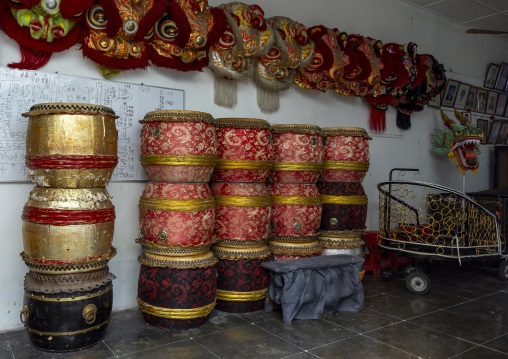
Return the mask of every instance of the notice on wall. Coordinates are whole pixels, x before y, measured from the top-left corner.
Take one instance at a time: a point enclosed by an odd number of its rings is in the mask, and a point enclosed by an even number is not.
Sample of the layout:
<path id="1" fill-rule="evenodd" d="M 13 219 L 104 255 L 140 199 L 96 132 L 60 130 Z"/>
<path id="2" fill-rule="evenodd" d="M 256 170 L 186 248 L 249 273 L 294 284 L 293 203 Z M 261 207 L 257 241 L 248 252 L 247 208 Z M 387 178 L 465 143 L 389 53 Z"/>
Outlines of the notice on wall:
<path id="1" fill-rule="evenodd" d="M 51 102 L 82 103 L 106 106 L 112 108 L 119 117 L 116 121 L 118 133 L 118 150 L 119 162 L 113 174 L 112 181 L 146 180 L 143 169 L 139 161 L 141 120 L 147 112 L 159 110 L 184 110 L 184 91 L 104 80 L 97 80 L 52 74 L 36 71 L 24 71 L 0 67 L 0 182 L 9 182 L 28 181 L 28 171 L 25 165 L 25 144 L 28 119 L 22 116 L 34 104 Z"/>

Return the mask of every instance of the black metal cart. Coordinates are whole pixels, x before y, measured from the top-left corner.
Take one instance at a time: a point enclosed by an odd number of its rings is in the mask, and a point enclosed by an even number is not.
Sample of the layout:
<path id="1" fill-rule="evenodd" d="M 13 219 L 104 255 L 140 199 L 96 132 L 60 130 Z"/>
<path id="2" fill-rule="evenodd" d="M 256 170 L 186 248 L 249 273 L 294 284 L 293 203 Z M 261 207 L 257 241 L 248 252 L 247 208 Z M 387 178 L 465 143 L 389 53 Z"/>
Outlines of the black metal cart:
<path id="1" fill-rule="evenodd" d="M 481 262 L 494 259 L 498 265 L 498 272 L 500 280 L 508 280 L 508 266 L 505 239 L 501 236 L 499 224 L 495 214 L 490 212 L 467 195 L 451 188 L 427 182 L 391 180 L 377 184 L 379 195 L 380 242 L 378 245 L 381 249 L 415 259 L 412 266 L 405 267 L 406 287 L 414 294 L 426 294 L 430 289 L 430 279 L 416 264 L 417 260 L 424 259 L 443 261 L 456 261 L 460 264 L 467 261 Z"/>

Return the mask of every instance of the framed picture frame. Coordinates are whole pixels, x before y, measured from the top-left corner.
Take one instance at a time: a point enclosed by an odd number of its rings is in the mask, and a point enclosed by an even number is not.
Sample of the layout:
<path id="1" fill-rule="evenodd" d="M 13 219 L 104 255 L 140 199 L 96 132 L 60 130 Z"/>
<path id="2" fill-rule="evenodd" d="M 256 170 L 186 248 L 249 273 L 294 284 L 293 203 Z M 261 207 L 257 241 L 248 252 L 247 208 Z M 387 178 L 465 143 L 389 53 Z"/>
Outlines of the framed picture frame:
<path id="1" fill-rule="evenodd" d="M 501 91 L 505 90 L 508 79 L 508 63 L 504 62 L 503 62 L 500 67 L 499 73 L 496 82 L 494 89 Z"/>
<path id="2" fill-rule="evenodd" d="M 496 84 L 496 81 L 498 77 L 501 65 L 490 63 L 488 69 L 484 84 L 485 89 L 486 88 L 493 89 Z"/>
<path id="3" fill-rule="evenodd" d="M 470 86 L 470 87 L 466 102 L 464 109 L 467 110 L 474 111 L 476 110 L 477 100 L 477 96 L 478 88 L 473 86 Z"/>
<path id="4" fill-rule="evenodd" d="M 457 93 L 456 99 L 454 104 L 454 108 L 461 110 L 464 110 L 468 96 L 469 90 L 471 86 L 467 84 L 464 83 L 460 83 Z"/>
<path id="5" fill-rule="evenodd" d="M 495 114 L 497 116 L 504 116 L 505 110 L 506 110 L 506 106 L 508 102 L 508 93 L 499 93 L 498 103 L 497 104 Z"/>
<path id="6" fill-rule="evenodd" d="M 441 107 L 441 94 L 439 93 L 434 96 L 435 97 L 429 98 L 428 105 L 432 107 L 439 108 Z"/>
<path id="7" fill-rule="evenodd" d="M 453 107 L 457 94 L 460 83 L 458 81 L 452 80 L 448 80 L 447 84 L 444 91 L 442 100 L 441 102 L 443 106 L 452 107 Z"/>
<path id="8" fill-rule="evenodd" d="M 501 121 L 497 120 L 493 122 L 490 129 L 490 130 L 487 143 L 490 144 L 495 144 L 500 131 L 501 125 Z"/>
<path id="9" fill-rule="evenodd" d="M 478 89 L 477 98 L 477 102 L 475 112 L 481 113 L 485 113 L 487 103 L 488 95 L 488 90 L 481 88 Z"/>
<path id="10" fill-rule="evenodd" d="M 494 91 L 489 91 L 487 101 L 486 109 L 485 113 L 487 114 L 494 115 L 496 111 L 496 107 L 498 99 L 499 93 Z"/>
<path id="11" fill-rule="evenodd" d="M 505 144 L 508 138 L 508 121 L 500 121 L 501 123 L 500 130 L 496 140 L 495 144 Z"/>
<path id="12" fill-rule="evenodd" d="M 486 119 L 477 118 L 477 127 L 483 131 L 484 133 L 484 137 L 482 141 L 480 142 L 484 145 L 487 141 L 489 133 L 489 121 Z"/>

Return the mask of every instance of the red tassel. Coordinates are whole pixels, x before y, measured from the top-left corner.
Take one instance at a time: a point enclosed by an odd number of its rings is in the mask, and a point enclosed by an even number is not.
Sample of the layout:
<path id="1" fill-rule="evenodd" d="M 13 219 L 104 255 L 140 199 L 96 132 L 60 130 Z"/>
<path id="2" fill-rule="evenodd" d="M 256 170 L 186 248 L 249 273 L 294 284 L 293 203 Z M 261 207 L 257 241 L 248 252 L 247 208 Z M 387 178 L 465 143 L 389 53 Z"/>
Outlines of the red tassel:
<path id="1" fill-rule="evenodd" d="M 8 67 L 23 70 L 34 70 L 38 69 L 47 64 L 50 59 L 52 55 L 52 52 L 46 52 L 30 49 L 32 48 L 27 48 L 20 45 L 20 50 L 22 58 L 20 62 L 8 64 Z"/>
<path id="2" fill-rule="evenodd" d="M 373 106 L 371 108 L 369 126 L 371 130 L 377 133 L 381 133 L 385 131 L 386 129 L 386 108 L 381 108 Z"/>

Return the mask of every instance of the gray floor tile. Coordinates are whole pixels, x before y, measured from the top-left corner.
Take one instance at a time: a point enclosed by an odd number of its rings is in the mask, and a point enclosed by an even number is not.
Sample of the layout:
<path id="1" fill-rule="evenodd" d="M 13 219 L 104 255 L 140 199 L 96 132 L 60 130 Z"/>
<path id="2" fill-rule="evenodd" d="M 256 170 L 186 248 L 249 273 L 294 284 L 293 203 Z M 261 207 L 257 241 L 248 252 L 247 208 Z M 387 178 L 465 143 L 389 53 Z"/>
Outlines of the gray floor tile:
<path id="1" fill-rule="evenodd" d="M 346 339 L 342 341 L 327 345 L 311 350 L 310 353 L 314 354 L 323 359 L 335 359 L 339 358 L 344 359 L 356 359 L 360 358 L 379 359 L 415 359 L 415 356 L 400 350 L 391 347 L 380 342 L 364 336 L 357 336 Z"/>
<path id="2" fill-rule="evenodd" d="M 479 359 L 483 358 L 488 359 L 508 359 L 508 354 L 501 353 L 487 348 L 481 347 L 476 347 L 472 349 L 465 352 L 452 357 L 454 359 Z"/>
<path id="3" fill-rule="evenodd" d="M 476 286 L 469 282 L 467 278 L 460 276 L 461 277 L 449 278 L 445 279 L 431 282 L 431 290 L 434 291 L 450 294 L 466 298 L 473 299 L 479 298 L 487 295 L 492 294 L 498 291 L 497 289 L 493 289 Z"/>
<path id="4" fill-rule="evenodd" d="M 506 334 L 499 337 L 485 343 L 483 343 L 483 346 L 489 348 L 508 354 L 508 334 Z"/>
<path id="5" fill-rule="evenodd" d="M 166 359 L 170 358 L 183 359 L 218 359 L 218 357 L 204 348 L 193 340 L 192 339 L 189 339 L 175 343 L 161 346 L 150 349 L 122 356 L 119 358 L 146 359 Z"/>
<path id="6" fill-rule="evenodd" d="M 200 336 L 207 335 L 226 330 L 246 325 L 248 322 L 235 314 L 214 310 L 209 316 L 205 325 L 197 328 L 184 331 L 187 336 L 195 338 Z"/>
<path id="7" fill-rule="evenodd" d="M 487 320 L 495 324 L 502 325 L 508 327 L 508 307 L 504 307 L 492 304 L 484 303 L 482 298 L 471 302 L 448 308 L 446 310 L 462 315 L 475 318 L 479 320 Z"/>
<path id="8" fill-rule="evenodd" d="M 417 356 L 423 359 L 435 359 L 448 358 L 463 352 L 475 346 L 475 345 L 466 341 L 422 327 L 407 322 L 403 322 L 364 334 L 364 336 L 378 340 L 385 344 L 399 349 Z"/>
<path id="9" fill-rule="evenodd" d="M 396 297 L 412 301 L 420 301 L 435 307 L 441 309 L 460 304 L 471 300 L 471 299 L 463 297 L 448 293 L 439 292 L 432 289 L 432 281 L 431 284 L 431 290 L 427 294 L 421 295 L 416 295 L 412 293 L 406 288 L 390 292 L 390 295 L 396 296 Z"/>
<path id="10" fill-rule="evenodd" d="M 13 359 L 13 357 L 6 334 L 4 333 L 0 333 L 0 359 Z"/>
<path id="11" fill-rule="evenodd" d="M 269 320 L 277 319 L 282 320 L 282 311 L 280 310 L 274 310 L 271 312 L 264 312 L 264 309 L 259 311 L 248 313 L 244 313 L 234 314 L 238 317 L 241 318 L 247 322 L 250 323 L 257 323 Z"/>
<path id="12" fill-rule="evenodd" d="M 280 320 L 265 321 L 256 325 L 260 327 L 277 336 L 278 336 L 295 345 L 303 349 L 309 349 L 357 335 L 357 334 L 330 322 L 321 320 L 293 320 L 291 324 L 287 324 Z"/>
<path id="13" fill-rule="evenodd" d="M 312 359 L 321 358 L 316 355 L 312 354 L 309 352 L 303 352 L 301 353 L 285 357 L 281 358 L 284 359 Z"/>
<path id="14" fill-rule="evenodd" d="M 416 295 L 408 300 L 404 299 L 388 294 L 383 294 L 379 296 L 371 297 L 365 299 L 365 307 L 399 319 L 407 319 L 439 310 L 439 308 L 427 303 Z"/>
<path id="15" fill-rule="evenodd" d="M 299 353 L 303 350 L 274 335 L 254 325 L 250 324 L 248 325 L 196 338 L 194 339 L 206 348 L 220 357 L 226 359 L 232 358 L 237 359 L 252 358 L 277 359 Z"/>
<path id="16" fill-rule="evenodd" d="M 411 323 L 446 334 L 473 342 L 477 344 L 481 344 L 508 332 L 508 328 L 502 326 L 496 323 L 465 314 L 459 314 L 444 310 L 438 312 L 426 315 L 409 321 Z"/>
<path id="17" fill-rule="evenodd" d="M 326 314 L 322 316 L 324 320 L 330 321 L 354 332 L 359 333 L 363 333 L 390 325 L 400 321 L 399 319 L 380 313 L 369 308 L 365 308 L 359 312 L 336 312 L 332 314 Z"/>

